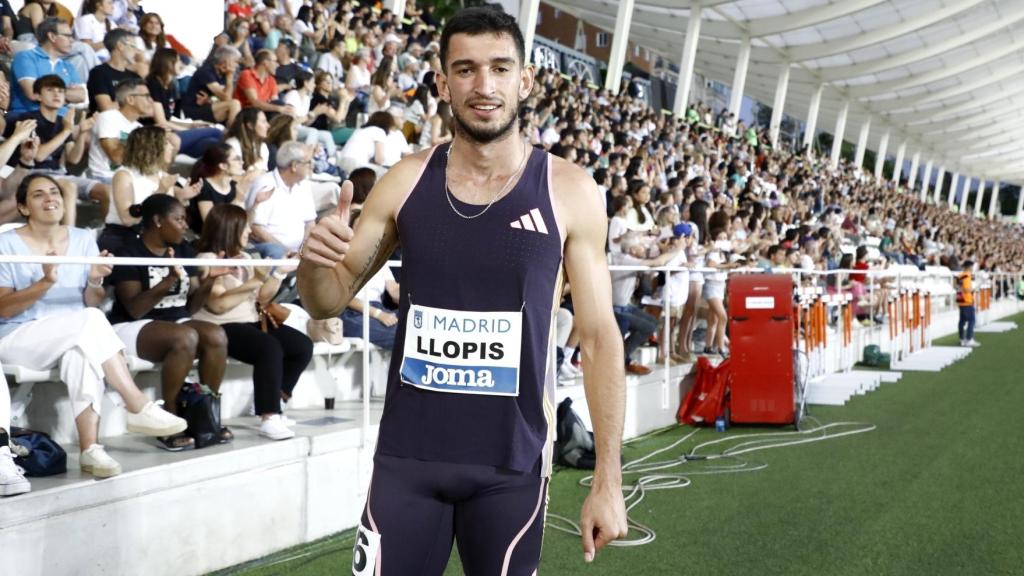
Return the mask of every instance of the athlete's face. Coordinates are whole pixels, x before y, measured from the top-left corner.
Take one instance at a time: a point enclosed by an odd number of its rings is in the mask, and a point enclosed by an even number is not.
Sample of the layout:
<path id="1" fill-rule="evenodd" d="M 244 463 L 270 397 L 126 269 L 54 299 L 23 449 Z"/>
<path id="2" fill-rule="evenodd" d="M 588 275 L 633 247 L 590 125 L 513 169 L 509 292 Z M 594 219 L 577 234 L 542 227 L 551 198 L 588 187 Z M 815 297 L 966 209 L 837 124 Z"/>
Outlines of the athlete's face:
<path id="1" fill-rule="evenodd" d="M 478 35 L 456 34 L 450 39 L 446 71 L 438 76 L 437 85 L 442 99 L 451 104 L 453 116 L 460 130 L 471 139 L 480 143 L 488 143 L 509 134 L 516 120 L 520 102 L 530 95 L 533 85 L 534 76 L 532 67 L 524 68 L 518 56 L 514 40 L 509 35 L 482 34 Z"/>

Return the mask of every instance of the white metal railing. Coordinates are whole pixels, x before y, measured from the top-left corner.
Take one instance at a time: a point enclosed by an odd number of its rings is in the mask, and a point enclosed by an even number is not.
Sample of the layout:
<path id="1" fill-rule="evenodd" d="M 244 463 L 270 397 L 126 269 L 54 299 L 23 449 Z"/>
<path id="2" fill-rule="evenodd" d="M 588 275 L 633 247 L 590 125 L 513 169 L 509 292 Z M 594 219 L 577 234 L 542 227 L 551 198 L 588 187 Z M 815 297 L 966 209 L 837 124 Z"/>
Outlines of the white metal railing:
<path id="1" fill-rule="evenodd" d="M 794 295 L 798 294 L 805 283 L 838 277 L 840 283 L 851 275 L 862 275 L 870 278 L 867 287 L 872 306 L 869 315 L 873 318 L 877 311 L 874 307 L 876 292 L 882 285 L 881 279 L 889 279 L 890 285 L 895 281 L 894 293 L 899 294 L 906 289 L 923 290 L 929 299 L 936 300 L 953 296 L 952 281 L 958 273 L 944 268 L 923 271 L 901 267 L 893 269 L 873 270 L 840 269 L 824 271 L 789 268 L 772 268 L 748 267 L 724 271 L 728 276 L 756 273 L 791 274 L 794 278 Z M 78 264 L 83 265 L 105 264 L 112 265 L 183 266 L 206 267 L 216 266 L 235 267 L 295 267 L 299 261 L 292 259 L 272 260 L 268 259 L 152 258 L 0 255 L 0 263 Z M 369 341 L 369 306 L 363 308 L 362 391 L 362 441 L 364 446 L 369 443 L 371 423 L 370 410 L 371 404 L 370 355 L 373 351 Z M 662 272 L 666 274 L 665 287 L 667 291 L 663 300 L 672 301 L 670 277 L 676 273 L 718 273 L 723 271 L 715 268 L 705 267 L 640 266 L 610 265 L 609 271 Z M 1002 284 L 998 298 L 1015 297 L 1016 283 L 1024 279 L 1024 272 L 1006 273 L 983 273 L 976 282 L 980 290 Z M 669 408 L 671 384 L 670 355 L 664 356 L 661 404 L 663 409 Z M 822 375 L 831 367 L 823 351 L 816 351 L 815 356 L 807 359 L 814 374 Z M 840 349 L 839 358 L 834 364 L 842 369 L 850 369 L 856 360 L 856 350 Z M 663 327 L 664 342 L 671 347 L 671 323 L 665 320 Z M 926 288 L 924 281 L 932 281 L 932 287 L 945 285 L 948 291 L 939 292 Z M 894 344 L 898 352 L 909 349 L 909 345 L 902 341 Z M 988 313 L 979 313 L 978 326 L 988 322 Z M 927 346 L 931 340 L 931 334 L 917 334 Z M 385 265 L 391 267 L 401 267 L 401 261 L 388 261 Z M 808 297 L 824 296 L 824 290 L 818 290 Z M 366 293 L 364 288 L 359 295 L 365 302 Z M 551 362 L 555 362 L 554 350 L 549 354 Z M 553 366 L 553 373 L 557 375 L 557 366 Z M 883 336 L 880 331 L 876 336 L 881 340 Z M 899 315 L 894 321 L 903 321 Z"/>

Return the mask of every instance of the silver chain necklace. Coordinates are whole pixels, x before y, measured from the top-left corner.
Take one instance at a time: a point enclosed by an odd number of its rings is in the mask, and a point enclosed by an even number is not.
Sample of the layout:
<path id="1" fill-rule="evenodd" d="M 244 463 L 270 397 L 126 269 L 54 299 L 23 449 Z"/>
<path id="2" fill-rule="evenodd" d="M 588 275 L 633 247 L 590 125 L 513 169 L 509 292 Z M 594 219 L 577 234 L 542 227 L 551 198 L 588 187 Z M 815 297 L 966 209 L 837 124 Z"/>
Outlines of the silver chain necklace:
<path id="1" fill-rule="evenodd" d="M 445 177 L 445 190 L 446 198 L 453 212 L 460 217 L 464 219 L 474 219 L 479 217 L 486 213 L 495 202 L 506 194 L 516 175 L 522 172 L 529 156 L 528 152 L 524 148 L 523 158 L 519 167 L 508 178 L 502 188 L 479 213 L 472 215 L 465 215 L 457 209 L 452 200 L 453 195 L 450 190 L 448 172 L 451 151 L 454 146 L 454 140 L 449 146 L 446 152 Z"/>

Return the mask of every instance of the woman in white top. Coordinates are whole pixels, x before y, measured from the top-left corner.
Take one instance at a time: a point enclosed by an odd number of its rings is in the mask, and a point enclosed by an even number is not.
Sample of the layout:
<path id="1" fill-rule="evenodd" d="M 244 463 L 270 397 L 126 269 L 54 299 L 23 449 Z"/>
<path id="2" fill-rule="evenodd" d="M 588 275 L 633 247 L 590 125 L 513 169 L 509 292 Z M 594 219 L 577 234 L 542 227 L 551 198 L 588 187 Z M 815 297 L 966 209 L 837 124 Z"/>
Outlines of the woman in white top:
<path id="1" fill-rule="evenodd" d="M 137 387 L 128 369 L 122 352 L 124 347 L 101 310 L 97 308 L 104 298 L 103 279 L 112 272 L 112 265 L 8 263 L 0 263 L 0 361 L 36 370 L 59 369 L 61 380 L 66 384 L 81 451 L 79 465 L 84 472 L 103 478 L 120 474 L 121 466 L 97 443 L 100 414 L 105 381 L 120 394 L 126 404 L 128 430 L 152 436 L 160 436 L 182 432 L 187 422 L 166 412 L 146 397 Z M 59 184 L 50 176 L 35 174 L 24 178 L 16 193 L 17 210 L 28 222 L 23 226 L 0 235 L 0 254 L 38 257 L 43 255 L 76 257 L 101 255 L 90 232 L 61 224 L 64 204 Z M 0 421 L 0 427 L 6 428 L 8 423 Z"/>
<path id="2" fill-rule="evenodd" d="M 402 100 L 402 94 L 394 79 L 394 71 L 396 64 L 394 57 L 386 56 L 381 60 L 370 81 L 372 86 L 367 109 L 367 113 L 372 115 L 374 112 L 387 110 L 391 107 L 392 99 Z"/>
<path id="3" fill-rule="evenodd" d="M 284 104 L 293 106 L 298 122 L 298 136 L 300 140 L 311 146 L 318 144 L 323 146 L 330 160 L 336 158 L 337 147 L 331 132 L 326 130 L 319 130 L 311 126 L 320 115 L 329 113 L 330 104 L 321 104 L 314 110 L 310 110 L 310 106 L 315 87 L 314 75 L 306 71 L 300 71 L 294 79 L 296 88 L 286 93 L 283 98 Z"/>
<path id="4" fill-rule="evenodd" d="M 270 152 L 266 142 L 269 125 L 264 112 L 252 107 L 248 107 L 241 110 L 225 134 L 225 142 L 242 156 L 245 171 L 254 168 L 267 172 Z"/>
<path id="5" fill-rule="evenodd" d="M 174 157 L 174 145 L 166 136 L 167 132 L 162 128 L 151 126 L 137 128 L 130 133 L 127 141 L 123 166 L 114 173 L 111 189 L 111 207 L 107 212 L 104 229 L 98 240 L 100 247 L 114 254 L 118 254 L 126 242 L 138 236 L 137 229 L 140 219 L 130 215 L 129 209 L 132 205 L 140 204 L 152 194 L 173 194 L 182 202 L 186 202 L 198 193 L 201 185 L 180 188 L 175 186 L 178 180 L 177 176 L 166 171 Z"/>
<path id="6" fill-rule="evenodd" d="M 116 27 L 112 19 L 114 8 L 113 0 L 86 0 L 82 7 L 82 13 L 76 20 L 74 26 L 75 37 L 81 42 L 91 47 L 100 59 L 104 61 L 110 57 L 103 44 L 103 40 L 106 34 Z"/>
<path id="7" fill-rule="evenodd" d="M 286 275 L 286 271 L 260 267 L 238 267 L 217 278 L 203 308 L 193 315 L 193 319 L 221 325 L 227 338 L 227 352 L 230 357 L 253 366 L 253 378 L 255 413 L 261 418 L 260 435 L 273 440 L 283 440 L 294 436 L 281 412 L 282 400 L 287 401 L 312 356 L 313 344 L 306 335 L 286 325 L 279 324 L 266 313 L 260 313 L 272 300 Z M 219 254 L 227 258 L 250 259 L 242 250 L 248 243 L 250 230 L 246 210 L 233 204 L 219 204 L 209 211 L 199 243 L 199 258 L 212 258 Z"/>
<path id="8" fill-rule="evenodd" d="M 656 230 L 657 226 L 654 218 L 647 206 L 650 199 L 650 186 L 645 183 L 636 186 L 630 194 L 633 201 L 633 206 L 626 216 L 631 229 L 640 232 L 651 232 Z"/>
<path id="9" fill-rule="evenodd" d="M 611 202 L 612 206 L 613 214 L 610 220 L 608 233 L 609 253 L 616 254 L 623 252 L 621 242 L 629 231 L 629 225 L 626 216 L 632 208 L 632 200 L 630 196 L 626 195 L 613 197 Z"/>
<path id="10" fill-rule="evenodd" d="M 389 132 L 396 129 L 394 117 L 389 112 L 377 112 L 370 116 L 366 123 L 354 132 L 340 152 L 338 163 L 341 169 L 349 173 L 360 167 L 371 167 L 377 170 L 384 165 L 386 157 L 385 143 Z"/>
<path id="11" fill-rule="evenodd" d="M 683 315 L 680 323 L 679 340 L 678 344 L 680 357 L 685 362 L 696 362 L 696 356 L 692 353 L 691 339 L 696 317 L 697 306 L 701 297 L 704 275 L 700 272 L 689 272 L 689 293 L 683 309 Z M 692 237 L 687 249 L 688 260 L 692 268 L 703 268 L 705 261 L 705 251 L 701 245 L 703 236 L 701 232 L 706 229 L 708 203 L 702 200 L 697 200 L 684 207 L 681 213 L 681 222 L 687 224 L 691 227 Z"/>

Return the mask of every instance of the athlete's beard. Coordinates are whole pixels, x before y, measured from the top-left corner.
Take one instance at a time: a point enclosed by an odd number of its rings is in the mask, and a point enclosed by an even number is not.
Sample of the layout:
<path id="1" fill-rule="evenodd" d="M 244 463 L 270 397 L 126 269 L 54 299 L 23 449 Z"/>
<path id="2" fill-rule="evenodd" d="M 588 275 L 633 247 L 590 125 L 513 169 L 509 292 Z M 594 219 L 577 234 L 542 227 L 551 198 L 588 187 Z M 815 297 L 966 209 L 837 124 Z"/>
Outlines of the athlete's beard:
<path id="1" fill-rule="evenodd" d="M 462 119 L 459 112 L 455 106 L 451 107 L 452 115 L 459 131 L 473 141 L 479 144 L 487 144 L 504 137 L 512 130 L 518 116 L 519 102 L 517 101 L 513 107 L 512 112 L 509 116 L 508 120 L 496 128 L 478 128 L 474 127 L 468 122 Z"/>

